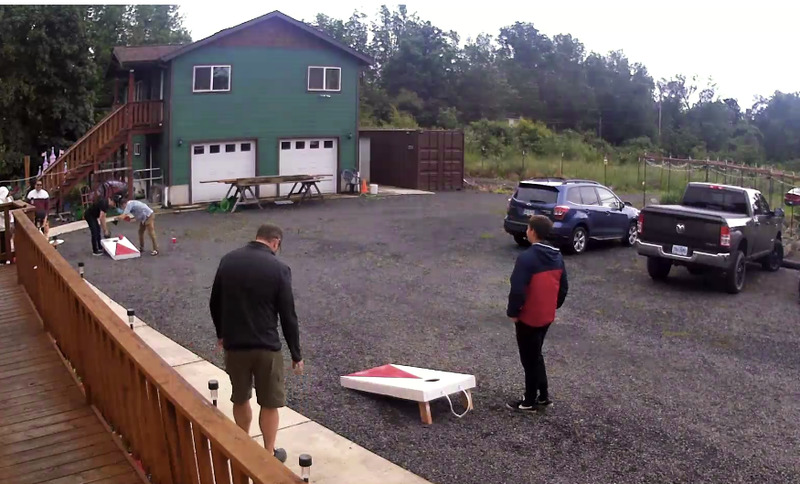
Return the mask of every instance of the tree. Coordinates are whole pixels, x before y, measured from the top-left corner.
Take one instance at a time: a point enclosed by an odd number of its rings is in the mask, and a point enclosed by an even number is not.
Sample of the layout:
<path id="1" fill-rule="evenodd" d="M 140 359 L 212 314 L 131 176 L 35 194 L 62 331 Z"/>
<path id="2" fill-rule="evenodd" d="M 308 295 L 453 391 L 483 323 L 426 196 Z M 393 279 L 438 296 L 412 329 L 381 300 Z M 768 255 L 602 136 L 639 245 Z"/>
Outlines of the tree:
<path id="1" fill-rule="evenodd" d="M 37 154 L 52 147 L 59 149 L 67 147 L 86 132 L 92 125 L 95 96 L 92 83 L 96 71 L 91 57 L 86 8 L 76 6 L 0 6 L 0 65 L 4 66 L 0 76 L 0 111 L 2 115 L 0 126 L 0 140 L 3 144 L 3 159 L 0 168 L 6 174 L 18 172 L 24 154 Z"/>

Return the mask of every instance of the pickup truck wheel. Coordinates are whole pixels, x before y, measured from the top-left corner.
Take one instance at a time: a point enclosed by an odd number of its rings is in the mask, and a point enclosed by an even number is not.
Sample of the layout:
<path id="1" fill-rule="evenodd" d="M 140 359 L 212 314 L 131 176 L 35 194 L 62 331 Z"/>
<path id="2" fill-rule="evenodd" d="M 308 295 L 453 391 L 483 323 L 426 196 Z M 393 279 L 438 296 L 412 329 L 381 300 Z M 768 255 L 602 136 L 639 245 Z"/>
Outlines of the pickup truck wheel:
<path id="1" fill-rule="evenodd" d="M 647 259 L 647 267 L 648 273 L 653 280 L 661 281 L 666 280 L 670 272 L 672 265 L 670 261 L 653 257 Z"/>
<path id="2" fill-rule="evenodd" d="M 776 272 L 782 267 L 784 253 L 783 252 L 783 245 L 780 240 L 776 240 L 774 244 L 773 251 L 761 261 L 763 269 L 772 272 Z"/>
<path id="3" fill-rule="evenodd" d="M 531 246 L 531 244 L 524 235 L 514 235 L 514 239 L 515 241 L 520 247 L 527 248 Z"/>
<path id="4" fill-rule="evenodd" d="M 746 276 L 746 262 L 744 254 L 742 251 L 737 251 L 733 259 L 732 265 L 725 275 L 725 283 L 726 291 L 731 294 L 738 294 L 743 289 Z"/>
<path id="5" fill-rule="evenodd" d="M 637 222 L 632 222 L 629 228 L 626 236 L 623 240 L 623 245 L 630 247 L 635 245 L 638 235 L 638 231 Z"/>
<path id="6" fill-rule="evenodd" d="M 566 248 L 567 252 L 571 254 L 579 254 L 583 253 L 586 249 L 588 241 L 588 235 L 585 228 L 578 226 L 573 231 L 569 242 Z"/>

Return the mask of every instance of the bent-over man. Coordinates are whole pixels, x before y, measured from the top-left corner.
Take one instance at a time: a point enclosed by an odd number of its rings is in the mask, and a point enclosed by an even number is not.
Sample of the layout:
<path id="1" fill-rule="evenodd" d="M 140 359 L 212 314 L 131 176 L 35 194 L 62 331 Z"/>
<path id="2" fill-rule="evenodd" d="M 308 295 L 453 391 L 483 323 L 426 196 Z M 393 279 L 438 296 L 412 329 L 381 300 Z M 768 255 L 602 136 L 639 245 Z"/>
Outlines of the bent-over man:
<path id="1" fill-rule="evenodd" d="M 255 240 L 223 257 L 217 270 L 210 297 L 210 311 L 216 330 L 219 347 L 223 348 L 226 369 L 231 381 L 234 420 L 239 427 L 249 433 L 252 417 L 249 401 L 252 397 L 252 386 L 255 385 L 257 400 L 260 407 L 259 423 L 263 436 L 264 447 L 283 463 L 288 455 L 284 449 L 274 447 L 279 421 L 278 409 L 286 405 L 284 378 L 284 363 L 278 331 L 278 320 L 291 355 L 292 366 L 296 374 L 302 374 L 303 364 L 299 340 L 299 330 L 292 289 L 291 271 L 288 265 L 278 259 L 276 255 L 280 248 L 283 234 L 281 228 L 267 223 L 259 228 Z"/>

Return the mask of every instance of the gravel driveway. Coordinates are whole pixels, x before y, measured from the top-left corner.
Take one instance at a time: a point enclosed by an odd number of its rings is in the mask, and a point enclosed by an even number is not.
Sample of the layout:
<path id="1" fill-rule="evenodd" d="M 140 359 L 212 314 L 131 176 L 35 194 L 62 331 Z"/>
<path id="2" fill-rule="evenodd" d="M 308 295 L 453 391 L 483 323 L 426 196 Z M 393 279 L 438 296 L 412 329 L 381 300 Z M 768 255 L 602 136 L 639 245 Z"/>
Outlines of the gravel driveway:
<path id="1" fill-rule="evenodd" d="M 652 283 L 636 250 L 608 243 L 577 257 L 566 257 L 571 292 L 546 340 L 545 354 L 554 406 L 544 414 L 518 414 L 504 408 L 504 402 L 521 394 L 523 381 L 512 326 L 505 316 L 508 277 L 519 249 L 501 229 L 506 196 L 488 193 L 459 192 L 427 196 L 335 200 L 298 207 L 278 207 L 232 214 L 185 213 L 160 216 L 157 221 L 163 255 L 120 262 L 89 256 L 89 232 L 69 233 L 59 251 L 74 264 L 85 260 L 87 278 L 122 305 L 135 308 L 140 317 L 173 339 L 222 367 L 207 307 L 211 284 L 220 256 L 252 239 L 259 222 L 274 221 L 286 230 L 281 256 L 292 266 L 307 376 L 287 378 L 289 406 L 361 445 L 434 482 L 483 483 L 800 482 L 800 308 L 797 301 L 797 273 L 783 269 L 774 275 L 752 266 L 744 292 L 733 297 L 678 268 L 666 284 Z M 416 404 L 358 393 L 339 387 L 338 376 L 388 362 L 476 374 L 475 412 L 459 420 L 451 415 L 446 400 L 433 403 L 434 426 L 421 425 Z M 135 226 L 121 223 L 113 232 L 135 237 Z M 172 251 L 167 240 L 177 236 L 178 246 Z"/>

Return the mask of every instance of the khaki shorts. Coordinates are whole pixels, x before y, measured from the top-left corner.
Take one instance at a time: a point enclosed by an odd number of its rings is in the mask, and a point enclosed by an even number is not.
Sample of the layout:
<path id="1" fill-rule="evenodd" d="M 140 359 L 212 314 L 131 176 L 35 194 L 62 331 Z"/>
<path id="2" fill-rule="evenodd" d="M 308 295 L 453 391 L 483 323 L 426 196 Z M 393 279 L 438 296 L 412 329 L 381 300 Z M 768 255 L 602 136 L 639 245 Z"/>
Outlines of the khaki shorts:
<path id="1" fill-rule="evenodd" d="M 259 349 L 225 351 L 225 367 L 231 381 L 232 387 L 231 401 L 235 404 L 241 404 L 247 402 L 252 396 L 252 389 L 255 385 L 258 405 L 262 407 L 269 408 L 279 408 L 286 405 L 284 382 L 284 361 L 282 352 Z"/>

